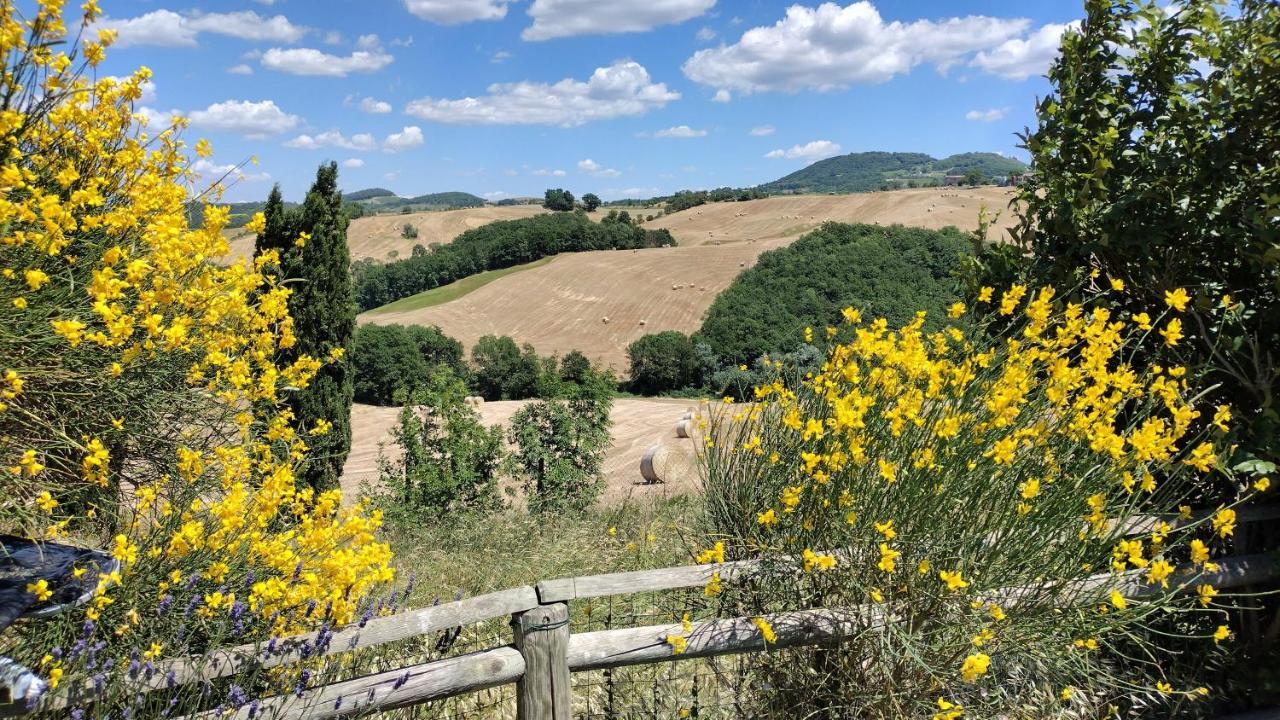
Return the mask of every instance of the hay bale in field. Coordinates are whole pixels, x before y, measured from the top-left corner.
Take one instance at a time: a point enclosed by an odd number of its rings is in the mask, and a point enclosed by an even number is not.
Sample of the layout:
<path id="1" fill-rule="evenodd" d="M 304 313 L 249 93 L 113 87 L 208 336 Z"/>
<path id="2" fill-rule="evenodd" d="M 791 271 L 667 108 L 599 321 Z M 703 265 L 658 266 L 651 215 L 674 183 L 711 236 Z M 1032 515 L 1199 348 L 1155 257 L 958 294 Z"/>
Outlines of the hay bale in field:
<path id="1" fill-rule="evenodd" d="M 610 320 L 610 318 L 606 316 L 601 318 L 601 322 L 604 324 L 609 324 Z"/>
<path id="2" fill-rule="evenodd" d="M 643 320 L 643 319 L 639 321 L 639 325 L 642 326 L 648 325 L 647 324 L 647 320 Z"/>
<path id="3" fill-rule="evenodd" d="M 691 438 L 692 420 L 681 420 L 676 425 L 675 432 L 677 438 Z"/>
<path id="4" fill-rule="evenodd" d="M 645 481 L 651 484 L 661 483 L 665 481 L 658 473 L 657 462 L 659 453 L 664 450 L 664 446 L 660 444 L 652 446 L 646 450 L 641 459 L 640 466 L 641 475 Z"/>

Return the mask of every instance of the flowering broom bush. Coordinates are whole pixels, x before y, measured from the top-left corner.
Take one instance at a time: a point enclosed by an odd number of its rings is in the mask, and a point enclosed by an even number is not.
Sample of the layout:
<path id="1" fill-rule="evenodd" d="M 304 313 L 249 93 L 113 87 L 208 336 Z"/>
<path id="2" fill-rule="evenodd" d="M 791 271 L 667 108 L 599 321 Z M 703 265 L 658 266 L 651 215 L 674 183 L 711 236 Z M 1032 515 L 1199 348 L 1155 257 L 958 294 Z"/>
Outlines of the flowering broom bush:
<path id="1" fill-rule="evenodd" d="M 1236 526 L 1234 505 L 1197 513 L 1182 503 L 1198 485 L 1237 483 L 1225 470 L 1229 408 L 1200 408 L 1183 367 L 1131 366 L 1133 349 L 1143 342 L 1179 343 L 1186 293 L 1173 292 L 1160 316 L 1112 314 L 1103 295 L 1083 305 L 1055 303 L 1053 290 L 1013 286 L 996 302 L 992 288 L 981 291 L 989 320 L 975 319 L 957 302 L 943 330 L 925 334 L 923 313 L 898 330 L 845 309 L 843 328 L 827 328 L 826 360 L 819 371 L 798 378 L 779 363 L 775 380 L 756 389 L 756 403 L 722 406 L 705 420 L 703 460 L 711 519 L 733 555 L 760 558 L 762 571 L 738 582 L 715 576 L 706 593 L 725 596 L 737 614 L 755 614 L 767 643 L 774 632 L 762 616 L 775 610 L 817 607 L 837 609 L 849 632 L 844 643 L 759 657 L 766 714 L 789 717 L 1007 717 L 1094 716 L 1108 709 L 1191 702 L 1209 693 L 1175 671 L 1173 648 L 1200 660 L 1231 636 L 1222 592 L 1210 577 Z M 1267 490 L 1271 481 L 1233 485 L 1240 501 Z"/>
<path id="2" fill-rule="evenodd" d="M 307 629 L 345 624 L 370 611 L 369 593 L 392 578 L 389 548 L 375 538 L 381 519 L 361 506 L 342 508 L 338 493 L 295 489 L 294 472 L 305 459 L 309 439 L 328 433 L 328 422 L 297 428 L 280 400 L 307 383 L 323 362 L 341 362 L 341 353 L 277 364 L 277 353 L 295 342 L 286 303 L 290 291 L 273 276 L 278 258 L 271 252 L 233 265 L 216 262 L 228 249 L 222 234 L 228 209 L 209 205 L 201 228 L 188 227 L 187 204 L 209 198 L 190 189 L 189 153 L 178 117 L 168 127 L 148 128 L 133 107 L 151 73 L 144 67 L 127 78 L 93 77 L 115 33 L 88 29 L 100 12 L 95 0 L 84 3 L 78 32 L 67 33 L 59 0 L 41 0 L 27 19 L 8 1 L 0 2 L 0 50 L 7 64 L 0 85 L 0 468 L 0 524 L 7 533 L 107 549 L 121 564 L 118 572 L 100 574 L 95 566 L 74 568 L 97 587 L 88 603 L 48 621 L 24 623 L 5 632 L 0 650 L 48 679 L 49 714 L 59 717 L 114 716 L 244 704 L 247 687 L 206 685 L 191 692 L 142 695 L 135 682 L 165 686 L 166 662 L 221 645 L 259 641 Z M 37 603 L 52 598 L 49 586 L 35 582 L 26 589 Z M 306 674 L 278 674 L 261 682 L 305 683 Z M 192 149 L 203 158 L 212 152 L 203 139 Z"/>

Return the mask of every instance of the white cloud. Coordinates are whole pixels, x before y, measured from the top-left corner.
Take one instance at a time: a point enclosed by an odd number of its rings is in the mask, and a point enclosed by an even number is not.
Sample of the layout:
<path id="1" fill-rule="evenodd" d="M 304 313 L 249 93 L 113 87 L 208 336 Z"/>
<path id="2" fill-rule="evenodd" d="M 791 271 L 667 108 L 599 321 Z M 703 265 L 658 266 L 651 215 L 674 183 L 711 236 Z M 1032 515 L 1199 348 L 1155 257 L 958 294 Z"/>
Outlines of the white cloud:
<path id="1" fill-rule="evenodd" d="M 722 103 L 729 103 L 732 99 L 732 95 L 727 89 L 718 89 L 712 99 L 713 102 Z"/>
<path id="2" fill-rule="evenodd" d="M 595 177 L 612 178 L 622 175 L 618 170 L 605 167 L 593 160 L 589 158 L 578 162 L 577 167 L 580 171 Z"/>
<path id="3" fill-rule="evenodd" d="M 420 146 L 424 143 L 424 136 L 419 126 L 405 126 L 401 132 L 389 134 L 383 142 L 383 151 L 391 153 L 399 152 Z"/>
<path id="4" fill-rule="evenodd" d="M 337 31 L 327 31 L 322 37 L 322 42 L 329 45 L 338 45 L 343 43 L 344 41 L 343 35 Z"/>
<path id="5" fill-rule="evenodd" d="M 765 158 L 782 159 L 799 159 L 814 161 L 840 154 L 842 148 L 839 144 L 825 140 L 816 140 L 803 145 L 796 145 L 788 149 L 777 149 L 766 154 Z"/>
<path id="6" fill-rule="evenodd" d="M 190 113 L 191 124 L 196 127 L 231 132 L 253 137 L 261 137 L 291 130 L 301 123 L 301 117 L 283 112 L 271 99 L 258 102 L 229 100 L 212 104 L 203 110 L 197 110 Z"/>
<path id="7" fill-rule="evenodd" d="M 1009 111 L 1007 106 L 1002 108 L 993 108 L 985 110 L 974 110 L 968 111 L 965 115 L 966 120 L 973 121 L 988 122 L 995 122 L 1004 118 Z"/>
<path id="8" fill-rule="evenodd" d="M 1045 74 L 1052 60 L 1058 56 L 1061 37 L 1066 30 L 1078 27 L 1078 23 L 1046 24 L 1023 39 L 1013 38 L 1001 43 L 992 50 L 979 52 L 974 58 L 971 64 L 987 72 L 1009 80 L 1024 80 L 1031 76 Z"/>
<path id="9" fill-rule="evenodd" d="M 226 73 L 238 75 L 250 75 L 254 74 L 253 68 L 246 64 L 243 63 L 227 68 Z"/>
<path id="10" fill-rule="evenodd" d="M 882 83 L 921 64 L 932 64 L 942 72 L 987 48 L 996 47 L 1028 30 L 1029 19 L 974 16 L 906 22 L 885 22 L 873 4 L 865 0 L 842 7 L 830 1 L 814 8 L 797 5 L 789 7 L 784 18 L 772 25 L 748 29 L 736 43 L 699 51 L 682 65 L 686 76 L 698 83 L 741 93 L 808 90 L 831 91 L 857 84 Z"/>
<path id="11" fill-rule="evenodd" d="M 696 37 L 699 41 L 708 42 L 714 39 L 717 34 L 714 30 L 708 27 L 703 27 L 697 32 Z"/>
<path id="12" fill-rule="evenodd" d="M 456 24 L 477 21 L 500 20 L 506 16 L 508 0 L 405 0 L 406 7 L 410 13 L 422 19 L 441 24 Z"/>
<path id="13" fill-rule="evenodd" d="M 397 37 L 390 40 L 389 43 L 392 47 L 409 47 L 413 45 L 414 41 L 414 36 L 408 36 L 404 38 Z"/>
<path id="14" fill-rule="evenodd" d="M 218 165 L 202 158 L 196 160 L 190 167 L 191 171 L 196 175 L 198 179 L 207 182 L 229 181 L 242 182 L 263 182 L 271 179 L 271 175 L 265 172 L 257 173 L 246 173 L 242 166 L 230 165 Z"/>
<path id="15" fill-rule="evenodd" d="M 499 200 L 509 195 L 509 193 L 502 191 L 494 191 L 482 193 L 482 195 L 486 200 L 493 201 Z"/>
<path id="16" fill-rule="evenodd" d="M 491 56 L 490 63 L 499 64 L 512 57 L 512 53 L 505 51 L 497 51 Z"/>
<path id="17" fill-rule="evenodd" d="M 306 33 L 306 29 L 292 23 L 283 15 L 264 17 L 253 11 L 242 11 L 226 13 L 191 13 L 181 14 L 168 10 L 160 9 L 129 19 L 104 19 L 95 24 L 94 28 L 110 28 L 119 32 L 115 47 L 144 46 L 195 46 L 200 33 L 218 34 L 254 41 L 296 42 Z"/>
<path id="18" fill-rule="evenodd" d="M 383 178 L 391 183 L 399 179 L 399 172 L 394 171 L 390 172 L 384 173 Z"/>
<path id="19" fill-rule="evenodd" d="M 423 98 L 410 102 L 405 110 L 406 114 L 441 123 L 475 125 L 536 124 L 573 127 L 597 120 L 640 115 L 678 99 L 681 94 L 669 90 L 664 83 L 653 83 L 646 69 L 634 61 L 620 61 L 610 66 L 598 68 L 585 83 L 568 77 L 554 84 L 527 82 L 492 84 L 486 96 L 455 99 Z"/>
<path id="20" fill-rule="evenodd" d="M 538 169 L 531 172 L 530 174 L 534 176 L 544 177 L 548 176 L 555 177 L 564 177 L 567 173 L 563 170 L 557 169 L 553 170 L 543 168 L 545 169 Z"/>
<path id="21" fill-rule="evenodd" d="M 365 161 L 360 158 L 351 158 L 344 160 L 341 164 L 343 168 L 354 169 L 363 167 L 365 165 Z"/>
<path id="22" fill-rule="evenodd" d="M 680 125 L 660 130 L 654 133 L 654 137 L 661 138 L 676 138 L 681 139 L 703 137 L 708 134 L 706 130 L 702 130 L 694 129 L 687 125 Z"/>
<path id="23" fill-rule="evenodd" d="M 347 139 L 339 130 L 330 130 L 314 136 L 306 134 L 302 134 L 284 143 L 286 147 L 311 150 L 332 147 L 358 151 L 367 151 L 377 148 L 378 144 L 375 138 L 371 134 L 365 133 L 358 133 Z"/>
<path id="24" fill-rule="evenodd" d="M 756 137 L 762 137 L 771 135 L 776 132 L 776 128 L 769 124 L 753 127 L 749 132 L 750 135 Z"/>
<path id="25" fill-rule="evenodd" d="M 534 23 L 522 32 L 522 39 L 534 41 L 572 36 L 609 34 L 648 31 L 658 26 L 681 23 L 704 14 L 715 5 L 716 0 L 612 0 L 606 3 L 595 0 L 535 0 L 528 11 Z"/>
<path id="26" fill-rule="evenodd" d="M 365 34 L 358 37 L 355 45 L 358 50 L 377 50 L 381 48 L 381 42 L 377 34 Z"/>
<path id="27" fill-rule="evenodd" d="M 394 58 L 381 50 L 358 50 L 345 57 L 332 55 L 313 48 L 294 48 L 290 49 L 272 48 L 263 53 L 261 64 L 266 68 L 289 74 L 308 76 L 343 77 L 351 73 L 363 73 L 374 72 L 391 63 Z"/>
<path id="28" fill-rule="evenodd" d="M 373 114 L 385 114 L 392 112 L 392 107 L 390 103 L 384 101 L 380 101 L 370 97 L 363 97 L 358 106 L 361 111 Z"/>

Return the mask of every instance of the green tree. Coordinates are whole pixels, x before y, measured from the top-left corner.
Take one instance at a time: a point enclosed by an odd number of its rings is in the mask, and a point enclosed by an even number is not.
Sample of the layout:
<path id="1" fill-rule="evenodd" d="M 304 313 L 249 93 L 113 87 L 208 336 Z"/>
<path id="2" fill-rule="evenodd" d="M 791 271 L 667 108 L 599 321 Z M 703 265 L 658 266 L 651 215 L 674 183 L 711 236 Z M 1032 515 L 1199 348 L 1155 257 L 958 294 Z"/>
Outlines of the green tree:
<path id="1" fill-rule="evenodd" d="M 581 199 L 583 208 L 588 212 L 594 212 L 601 204 L 601 199 L 593 193 L 585 193 Z"/>
<path id="2" fill-rule="evenodd" d="M 567 383 L 582 384 L 587 381 L 593 371 L 590 360 L 581 351 L 571 350 L 560 361 L 559 378 Z"/>
<path id="3" fill-rule="evenodd" d="M 608 376 L 598 376 L 582 386 L 570 386 L 568 398 L 536 401 L 528 404 L 512 417 L 507 439 L 515 448 L 509 460 L 513 473 L 523 481 L 530 509 L 536 512 L 585 510 L 598 499 L 604 485 L 602 470 L 605 454 L 610 444 L 610 412 L 612 405 L 612 388 Z"/>
<path id="4" fill-rule="evenodd" d="M 354 374 L 354 398 L 356 402 L 384 405 L 393 404 L 398 395 L 426 385 L 437 366 L 446 366 L 458 373 L 464 372 L 461 343 L 447 336 L 437 327 L 364 324 L 356 329 L 349 355 Z"/>
<path id="5" fill-rule="evenodd" d="M 336 351 L 343 352 L 350 346 L 355 326 L 355 309 L 346 236 L 348 221 L 337 185 L 337 163 L 320 166 L 315 180 L 300 208 L 284 210 L 278 187 L 273 188 L 264 211 L 267 223 L 254 248 L 258 254 L 273 249 L 281 252 L 281 274 L 290 280 L 289 310 L 294 321 L 295 345 L 285 352 L 292 359 L 304 354 L 325 361 Z M 310 438 L 311 452 L 298 480 L 316 489 L 336 488 L 351 442 L 350 413 L 353 396 L 353 375 L 349 362 L 341 360 L 324 365 L 307 387 L 291 391 L 286 400 L 300 428 L 310 430 L 325 421 L 332 424 L 330 432 Z"/>
<path id="6" fill-rule="evenodd" d="M 558 188 L 545 190 L 543 207 L 550 210 L 566 212 L 574 210 L 575 204 L 575 200 L 573 195 L 569 191 Z"/>
<path id="7" fill-rule="evenodd" d="M 1063 36 L 1061 54 L 1049 70 L 1050 92 L 1037 104 L 1037 127 L 1023 138 L 1035 169 L 1020 190 L 1021 219 L 1018 248 L 987 247 L 972 285 L 1004 283 L 1023 272 L 1034 282 L 1063 290 L 1121 281 L 1126 290 L 1112 294 L 1122 313 L 1165 312 L 1164 293 L 1183 287 L 1194 299 L 1178 317 L 1187 336 L 1175 347 L 1162 349 L 1166 359 L 1205 374 L 1217 401 L 1233 407 L 1248 447 L 1273 461 L 1280 455 L 1276 348 L 1280 346 L 1280 121 L 1280 5 L 1264 0 L 1244 0 L 1229 7 L 1202 0 L 1179 3 L 1171 13 L 1153 2 L 1090 0 L 1081 27 Z"/>
<path id="8" fill-rule="evenodd" d="M 401 452 L 399 461 L 380 458 L 381 476 L 387 491 L 380 499 L 380 504 L 391 519 L 403 522 L 439 519 L 451 513 L 463 511 L 491 511 L 501 506 L 496 480 L 503 463 L 502 430 L 498 427 L 484 428 L 477 412 L 465 402 L 467 386 L 449 366 L 437 366 L 425 385 L 409 394 L 392 435 Z"/>
<path id="9" fill-rule="evenodd" d="M 676 331 L 664 331 L 659 333 L 646 335 L 632 343 L 627 349 L 630 363 L 630 387 L 635 393 L 654 394 L 700 386 L 704 379 L 704 367 L 693 342 L 688 336 Z"/>
<path id="10" fill-rule="evenodd" d="M 538 357 L 532 346 L 527 344 L 521 349 L 510 336 L 496 336 L 488 335 L 479 339 L 472 350 L 473 384 L 477 392 L 487 400 L 530 398 L 537 394 L 542 367 Z"/>
<path id="11" fill-rule="evenodd" d="M 964 173 L 963 180 L 963 184 L 970 186 L 979 186 L 987 183 L 987 178 L 979 169 L 971 169 Z"/>

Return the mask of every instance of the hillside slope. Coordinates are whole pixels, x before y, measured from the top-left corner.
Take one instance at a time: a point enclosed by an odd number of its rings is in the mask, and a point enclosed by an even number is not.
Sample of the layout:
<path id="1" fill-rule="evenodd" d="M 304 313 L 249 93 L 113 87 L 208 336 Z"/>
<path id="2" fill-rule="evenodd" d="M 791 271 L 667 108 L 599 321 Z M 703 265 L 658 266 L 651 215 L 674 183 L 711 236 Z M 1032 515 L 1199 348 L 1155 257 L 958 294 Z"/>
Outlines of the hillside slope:
<path id="1" fill-rule="evenodd" d="M 1021 162 L 993 153 L 963 153 L 939 159 L 920 153 L 864 152 L 838 156 L 821 160 L 775 181 L 761 185 L 758 189 L 773 193 L 855 193 L 879 190 L 885 186 L 904 187 L 909 182 L 940 186 L 947 173 L 962 174 L 974 169 L 988 178 L 999 177 L 1024 170 L 1026 166 Z"/>
<path id="2" fill-rule="evenodd" d="M 547 212 L 542 207 L 521 205 L 498 207 L 490 206 L 455 210 L 367 216 L 351 221 L 348 231 L 348 243 L 353 260 L 369 258 L 385 262 L 393 250 L 400 257 L 408 257 L 416 244 L 449 243 L 463 232 L 495 221 L 520 219 Z M 252 253 L 254 239 L 252 235 L 239 230 L 231 241 L 232 255 L 238 257 L 245 253 Z M 419 234 L 417 239 L 401 238 L 402 226 L 407 223 L 414 225 Z"/>
<path id="3" fill-rule="evenodd" d="M 667 330 L 696 331 L 713 299 L 763 251 L 785 245 L 825 221 L 897 223 L 935 228 L 954 225 L 966 230 L 975 229 L 980 204 L 1003 210 L 1012 194 L 1001 188 L 955 189 L 936 188 L 849 196 L 794 196 L 703 206 L 647 223 L 646 227 L 667 227 L 676 237 L 681 247 L 626 251 L 601 251 L 562 255 L 546 265 L 506 276 L 451 302 L 416 310 L 360 315 L 361 322 L 439 325 L 447 334 L 462 341 L 468 349 L 484 334 L 510 335 L 519 342 L 530 342 L 541 354 L 563 354 L 575 348 L 620 373 L 627 371 L 626 346 L 645 334 Z M 1008 212 L 998 222 L 1001 229 L 1011 224 Z"/>

